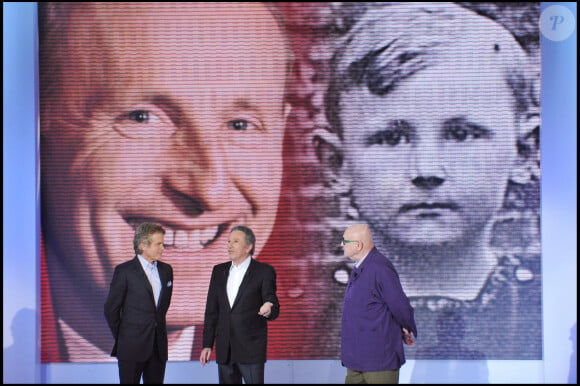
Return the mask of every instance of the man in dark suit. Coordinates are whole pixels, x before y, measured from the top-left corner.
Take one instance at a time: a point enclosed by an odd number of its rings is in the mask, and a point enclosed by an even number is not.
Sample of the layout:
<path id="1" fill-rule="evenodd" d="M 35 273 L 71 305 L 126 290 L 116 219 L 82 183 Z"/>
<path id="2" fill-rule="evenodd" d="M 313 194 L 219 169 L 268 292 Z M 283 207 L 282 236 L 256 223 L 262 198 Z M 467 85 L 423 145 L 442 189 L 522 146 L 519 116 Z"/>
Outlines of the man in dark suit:
<path id="1" fill-rule="evenodd" d="M 118 358 L 120 382 L 138 384 L 142 375 L 144 384 L 158 384 L 163 383 L 168 353 L 168 344 L 166 322 L 166 316 L 172 296 L 173 271 L 171 266 L 160 261 L 164 247 L 165 230 L 160 225 L 149 223 L 141 223 L 135 231 L 133 244 L 136 255 L 133 259 L 118 265 L 115 269 L 104 311 L 106 319 L 115 339 L 115 343 L 111 355 Z"/>
<path id="2" fill-rule="evenodd" d="M 214 266 L 209 287 L 206 305 L 203 338 L 203 348 L 199 359 L 203 367 L 210 359 L 214 342 L 216 343 L 216 361 L 218 365 L 219 383 L 242 383 L 242 379 L 247 383 L 263 384 L 267 345 L 267 321 L 277 319 L 280 307 L 276 293 L 276 273 L 273 267 L 265 263 L 259 262 L 252 258 L 255 245 L 255 236 L 250 228 L 243 226 L 234 226 L 230 232 L 228 243 L 228 254 L 231 261 Z"/>

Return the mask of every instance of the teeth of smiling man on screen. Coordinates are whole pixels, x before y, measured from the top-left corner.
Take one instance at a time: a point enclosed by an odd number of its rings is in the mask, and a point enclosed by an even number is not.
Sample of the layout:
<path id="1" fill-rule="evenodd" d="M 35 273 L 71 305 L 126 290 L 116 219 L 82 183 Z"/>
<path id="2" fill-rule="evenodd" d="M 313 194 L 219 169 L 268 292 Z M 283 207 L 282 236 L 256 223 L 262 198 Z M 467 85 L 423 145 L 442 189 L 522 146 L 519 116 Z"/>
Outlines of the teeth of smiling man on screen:
<path id="1" fill-rule="evenodd" d="M 176 230 L 168 228 L 166 229 L 165 240 L 165 244 L 177 248 L 194 248 L 201 249 L 216 237 L 219 230 L 219 226 L 214 226 L 209 228 L 190 230 L 192 231 L 180 230 Z"/>

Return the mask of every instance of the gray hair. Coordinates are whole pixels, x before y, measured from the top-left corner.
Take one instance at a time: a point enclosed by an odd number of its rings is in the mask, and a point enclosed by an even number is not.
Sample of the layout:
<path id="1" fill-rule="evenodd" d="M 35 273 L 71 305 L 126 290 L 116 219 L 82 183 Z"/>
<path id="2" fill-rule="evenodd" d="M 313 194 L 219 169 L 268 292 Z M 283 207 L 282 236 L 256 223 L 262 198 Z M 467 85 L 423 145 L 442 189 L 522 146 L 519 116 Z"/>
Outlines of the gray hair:
<path id="1" fill-rule="evenodd" d="M 163 227 L 157 224 L 144 222 L 140 224 L 135 231 L 133 242 L 134 250 L 136 254 L 142 254 L 142 249 L 140 248 L 140 244 L 143 243 L 148 246 L 149 246 L 151 242 L 150 238 L 153 234 L 160 233 L 163 235 L 166 233 Z"/>

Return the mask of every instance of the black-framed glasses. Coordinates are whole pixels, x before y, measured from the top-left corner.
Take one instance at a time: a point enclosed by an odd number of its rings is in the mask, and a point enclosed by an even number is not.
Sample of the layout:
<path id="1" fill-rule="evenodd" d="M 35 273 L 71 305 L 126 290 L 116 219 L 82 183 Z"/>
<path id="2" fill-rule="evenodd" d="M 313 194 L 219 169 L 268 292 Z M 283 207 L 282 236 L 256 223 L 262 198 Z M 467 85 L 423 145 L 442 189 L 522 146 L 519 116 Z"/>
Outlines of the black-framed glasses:
<path id="1" fill-rule="evenodd" d="M 358 242 L 358 240 L 345 240 L 344 238 L 341 240 L 341 244 L 345 244 L 354 242 Z"/>

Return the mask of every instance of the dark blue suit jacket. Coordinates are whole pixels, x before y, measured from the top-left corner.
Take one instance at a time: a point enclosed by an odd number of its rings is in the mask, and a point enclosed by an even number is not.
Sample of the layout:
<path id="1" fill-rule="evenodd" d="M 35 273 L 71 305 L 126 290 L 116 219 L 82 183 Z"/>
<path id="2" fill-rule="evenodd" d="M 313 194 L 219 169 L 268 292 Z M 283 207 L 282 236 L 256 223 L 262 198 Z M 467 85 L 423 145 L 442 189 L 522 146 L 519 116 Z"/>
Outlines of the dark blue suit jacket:
<path id="1" fill-rule="evenodd" d="M 244 364 L 254 364 L 266 362 L 267 343 L 267 321 L 276 319 L 279 315 L 280 307 L 276 292 L 276 273 L 273 267 L 265 263 L 252 259 L 240 286 L 238 293 L 232 307 L 230 307 L 227 292 L 227 282 L 232 261 L 216 265 L 213 269 L 208 292 L 205 314 L 203 338 L 203 347 L 213 347 L 215 340 L 216 362 L 224 364 L 228 362 L 228 349 L 231 348 L 231 361 Z M 258 315 L 261 306 L 268 301 L 273 304 L 269 318 Z"/>
<path id="2" fill-rule="evenodd" d="M 167 362 L 168 354 L 168 344 L 166 322 L 166 314 L 170 304 L 173 287 L 173 270 L 169 264 L 158 261 L 157 266 L 162 286 L 158 304 L 155 306 L 153 291 L 146 274 L 137 256 L 135 258 L 119 265 L 115 269 L 108 296 L 104 306 L 105 317 L 115 339 L 115 343 L 110 356 L 115 356 L 120 360 L 144 361 L 151 356 L 154 344 L 156 338 L 160 359 Z"/>

